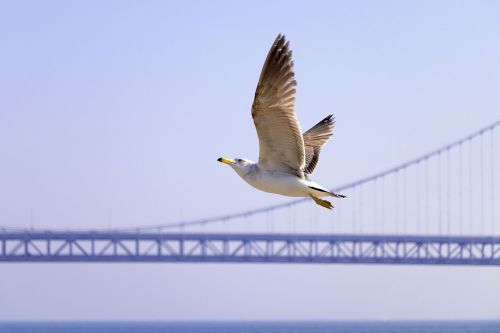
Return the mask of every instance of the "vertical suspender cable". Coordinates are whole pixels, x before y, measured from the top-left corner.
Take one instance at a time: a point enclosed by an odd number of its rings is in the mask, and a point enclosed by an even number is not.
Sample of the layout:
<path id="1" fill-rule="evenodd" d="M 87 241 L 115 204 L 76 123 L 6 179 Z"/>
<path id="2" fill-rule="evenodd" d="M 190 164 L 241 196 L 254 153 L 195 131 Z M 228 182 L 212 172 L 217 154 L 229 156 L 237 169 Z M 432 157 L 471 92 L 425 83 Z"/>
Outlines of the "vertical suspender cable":
<path id="1" fill-rule="evenodd" d="M 447 213 L 446 211 L 447 217 L 447 235 L 450 235 L 451 231 L 451 219 L 450 200 L 451 202 L 450 177 L 450 152 L 449 148 L 446 152 L 446 156 L 447 164 L 446 169 L 447 167 L 446 174 L 447 194 L 446 203 Z"/>
<path id="2" fill-rule="evenodd" d="M 395 229 L 395 233 L 398 234 L 399 213 L 399 179 L 398 181 L 399 175 L 399 170 L 397 170 L 395 174 L 395 226 L 394 224 Z"/>
<path id="3" fill-rule="evenodd" d="M 439 153 L 437 157 L 438 165 L 438 175 L 437 179 L 438 191 L 438 207 L 437 211 L 438 215 L 438 231 L 439 235 L 442 235 L 442 202 L 441 185 L 442 181 L 441 160 L 441 153 Z"/>
<path id="4" fill-rule="evenodd" d="M 424 218 L 425 220 L 425 232 L 428 236 L 429 235 L 429 231 L 430 227 L 429 228 L 430 223 L 429 218 L 429 199 L 430 195 L 428 189 L 428 173 L 429 163 L 430 163 L 428 159 L 425 160 L 424 175 L 424 196 L 425 214 Z"/>
<path id="5" fill-rule="evenodd" d="M 355 233 L 356 231 L 356 204 L 357 200 L 356 195 L 356 188 L 355 186 L 352 190 L 351 208 L 351 212 L 352 216 L 351 215 L 352 221 L 351 225 L 352 227 L 352 233 Z"/>
<path id="6" fill-rule="evenodd" d="M 358 228 L 360 233 L 364 231 L 362 215 L 363 209 L 363 187 L 360 186 L 360 188 L 358 196 L 359 196 L 358 200 L 359 204 L 358 217 Z"/>
<path id="7" fill-rule="evenodd" d="M 485 225 L 484 212 L 484 166 L 483 141 L 483 137 L 484 137 L 483 133 L 481 133 L 480 138 L 480 208 L 481 230 L 481 234 L 485 235 L 484 234 Z"/>
<path id="8" fill-rule="evenodd" d="M 416 169 L 416 222 L 417 234 L 420 234 L 420 186 L 420 180 L 419 163 L 418 161 L 415 167 Z"/>
<path id="9" fill-rule="evenodd" d="M 373 182 L 373 216 L 375 233 L 377 233 L 379 227 L 378 224 L 378 202 L 377 197 L 378 199 L 377 186 L 377 179 L 375 178 Z"/>
<path id="10" fill-rule="evenodd" d="M 381 178 L 381 221 L 380 226 L 381 224 L 381 229 L 382 233 L 385 233 L 385 191 L 384 184 L 385 176 L 384 176 L 382 177 Z"/>
<path id="11" fill-rule="evenodd" d="M 402 197 L 403 201 L 402 207 L 403 209 L 403 216 L 401 220 L 403 224 L 402 226 L 403 232 L 405 235 L 406 233 L 408 220 L 407 213 L 407 200 L 406 196 L 407 178 L 407 168 L 403 169 L 404 174 L 403 175 L 403 189 L 402 187 L 403 195 Z"/>
<path id="12" fill-rule="evenodd" d="M 459 234 L 462 235 L 463 233 L 463 178 L 463 164 L 462 166 L 463 160 L 463 146 L 462 141 L 459 146 L 459 161 L 458 166 L 459 164 L 458 180 L 459 190 Z"/>
<path id="13" fill-rule="evenodd" d="M 469 206 L 468 204 L 469 210 L 469 226 L 471 236 L 473 233 L 473 197 L 472 176 L 472 139 L 469 139 L 469 164 L 468 168 L 469 173 L 468 177 L 469 187 Z"/>
<path id="14" fill-rule="evenodd" d="M 338 223 L 337 219 L 338 220 L 337 216 L 338 216 L 339 207 L 336 207 L 336 209 L 332 215 L 331 213 L 331 230 L 330 230 L 332 234 L 334 234 L 336 229 L 335 228 Z M 317 217 L 317 214 L 316 215 Z M 328 230 L 327 231 L 328 233 Z"/>
<path id="15" fill-rule="evenodd" d="M 337 208 L 337 233 L 340 234 L 341 234 L 343 230 L 342 229 L 342 220 L 341 215 L 342 209 L 342 205 L 339 205 Z"/>
<path id="16" fill-rule="evenodd" d="M 491 128 L 490 143 L 490 150 L 491 158 L 490 156 L 491 169 L 491 187 L 492 185 L 491 192 L 491 215 L 492 231 L 492 235 L 495 236 L 495 189 L 496 185 L 495 172 L 495 154 L 494 145 L 495 141 L 494 134 L 495 128 Z"/>

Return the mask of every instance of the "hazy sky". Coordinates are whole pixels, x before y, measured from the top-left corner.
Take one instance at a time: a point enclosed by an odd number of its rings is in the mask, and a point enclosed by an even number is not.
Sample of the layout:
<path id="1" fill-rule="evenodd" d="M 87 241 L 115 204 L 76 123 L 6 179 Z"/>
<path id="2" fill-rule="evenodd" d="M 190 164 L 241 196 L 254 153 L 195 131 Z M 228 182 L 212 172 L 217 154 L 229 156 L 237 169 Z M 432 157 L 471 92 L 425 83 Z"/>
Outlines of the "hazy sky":
<path id="1" fill-rule="evenodd" d="M 460 137 L 500 118 L 500 2 L 491 1 L 357 1 L 343 2 L 245 1 L 104 1 L 0 1 L 0 226 L 47 228 L 88 228 L 137 226 L 217 215 L 284 202 L 286 198 L 256 191 L 245 184 L 232 171 L 216 162 L 218 156 L 258 158 L 258 146 L 250 110 L 259 72 L 272 41 L 280 31 L 291 41 L 298 83 L 297 112 L 304 130 L 332 112 L 338 118 L 334 138 L 327 146 L 313 178 L 325 186 L 335 186 L 384 169 Z M 0 269 L 0 320 L 13 319 L 398 319 L 440 318 L 445 319 L 500 318 L 500 268 L 357 266 L 333 265 L 97 264 L 1 264 Z"/>

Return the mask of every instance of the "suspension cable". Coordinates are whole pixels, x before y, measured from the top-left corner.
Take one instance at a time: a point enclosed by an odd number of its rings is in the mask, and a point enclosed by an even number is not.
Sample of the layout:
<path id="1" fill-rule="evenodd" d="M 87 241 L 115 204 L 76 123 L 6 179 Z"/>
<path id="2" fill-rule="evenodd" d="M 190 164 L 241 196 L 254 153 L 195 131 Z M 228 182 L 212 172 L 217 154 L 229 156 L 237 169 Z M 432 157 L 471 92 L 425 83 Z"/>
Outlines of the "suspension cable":
<path id="1" fill-rule="evenodd" d="M 271 211 L 282 209 L 297 205 L 305 202 L 309 200 L 308 198 L 303 198 L 275 205 L 268 206 L 257 209 L 240 212 L 195 220 L 169 223 L 123 228 L 115 229 L 115 231 L 130 232 L 137 232 L 149 230 L 156 230 L 160 231 L 164 229 L 176 228 L 194 226 L 204 226 L 208 224 L 225 221 L 233 220 L 242 217 L 261 214 Z M 379 178 L 382 179 L 387 176 L 408 168 L 430 158 L 438 155 L 447 150 L 460 145 L 465 142 L 471 143 L 472 139 L 482 135 L 487 130 L 493 131 L 496 127 L 500 125 L 500 120 L 499 120 L 469 135 L 414 159 L 372 175 L 334 188 L 331 192 L 341 192 L 352 188 L 375 180 Z M 469 170 L 470 195 L 472 196 L 471 170 Z M 22 228 L 16 228 L 0 227 L 0 230 L 4 229 L 15 230 L 26 230 Z M 93 229 L 94 232 L 102 229 Z M 75 231 L 78 229 L 72 229 Z"/>

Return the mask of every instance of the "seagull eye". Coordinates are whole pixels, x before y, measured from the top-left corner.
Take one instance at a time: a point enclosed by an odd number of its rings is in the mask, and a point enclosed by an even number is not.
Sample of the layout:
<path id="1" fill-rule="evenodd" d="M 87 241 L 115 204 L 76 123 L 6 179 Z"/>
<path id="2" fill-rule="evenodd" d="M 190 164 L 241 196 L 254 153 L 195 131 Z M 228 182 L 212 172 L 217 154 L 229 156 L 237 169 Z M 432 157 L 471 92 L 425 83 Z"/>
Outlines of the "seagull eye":
<path id="1" fill-rule="evenodd" d="M 236 160 L 238 163 L 242 163 L 242 159 L 238 159 Z"/>

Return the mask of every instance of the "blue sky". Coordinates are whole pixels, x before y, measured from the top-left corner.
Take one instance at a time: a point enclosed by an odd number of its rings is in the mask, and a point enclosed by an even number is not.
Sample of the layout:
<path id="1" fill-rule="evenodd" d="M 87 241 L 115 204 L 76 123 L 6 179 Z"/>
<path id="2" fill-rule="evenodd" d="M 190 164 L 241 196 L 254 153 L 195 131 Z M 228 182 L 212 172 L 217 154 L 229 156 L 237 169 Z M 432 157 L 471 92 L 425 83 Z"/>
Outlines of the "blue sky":
<path id="1" fill-rule="evenodd" d="M 332 112 L 338 119 L 333 138 L 325 149 L 314 179 L 326 186 L 339 185 L 412 158 L 499 119 L 500 53 L 500 5 L 493 1 L 386 1 L 320 2 L 150 1 L 146 2 L 100 1 L 5 1 L 0 3 L 0 156 L 0 225 L 63 229 L 137 226 L 204 217 L 285 202 L 285 198 L 255 191 L 242 182 L 236 175 L 216 162 L 217 156 L 237 156 L 257 160 L 258 144 L 249 112 L 258 76 L 269 47 L 278 33 L 286 34 L 293 50 L 298 84 L 297 113 L 304 130 Z M 492 268 L 400 267 L 189 265 L 50 265 L 0 265 L 0 319 L 307 319 L 500 318 L 500 303 L 491 290 L 499 290 L 500 270 Z"/>

